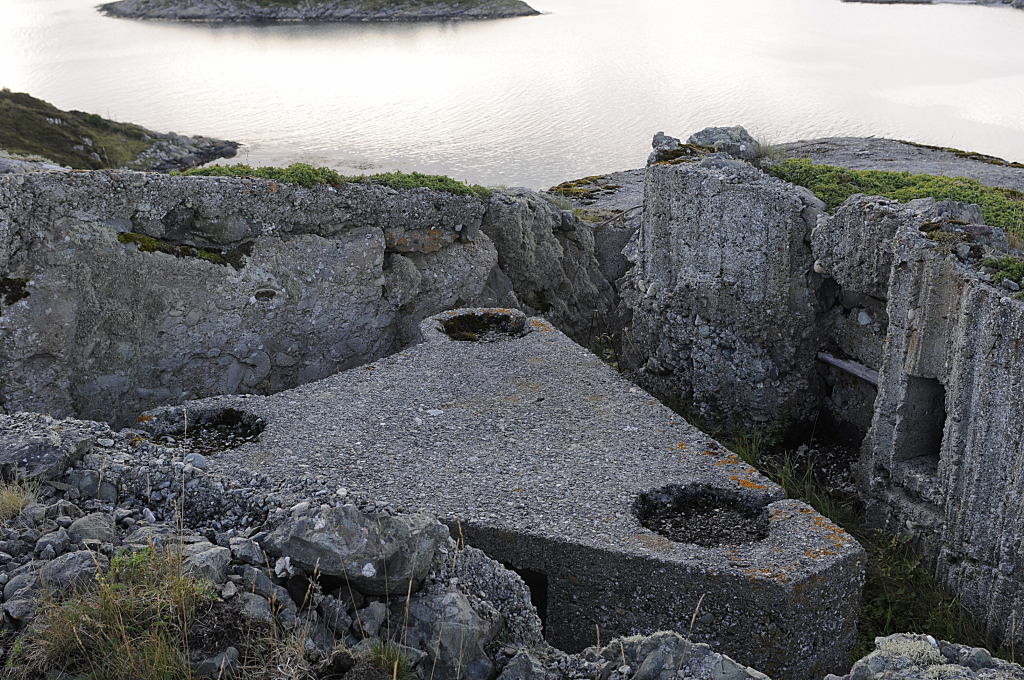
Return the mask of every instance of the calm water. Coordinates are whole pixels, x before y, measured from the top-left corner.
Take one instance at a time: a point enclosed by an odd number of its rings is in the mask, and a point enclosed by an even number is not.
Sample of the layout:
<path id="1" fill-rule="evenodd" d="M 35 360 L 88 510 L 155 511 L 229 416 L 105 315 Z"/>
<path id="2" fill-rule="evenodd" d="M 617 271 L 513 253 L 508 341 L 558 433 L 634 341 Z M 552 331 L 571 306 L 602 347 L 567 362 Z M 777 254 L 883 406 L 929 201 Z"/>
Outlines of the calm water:
<path id="1" fill-rule="evenodd" d="M 743 123 L 757 136 L 776 141 L 837 134 L 891 136 L 982 151 L 1024 162 L 1024 11 L 970 6 L 859 5 L 830 0 L 535 0 L 545 16 L 473 23 L 220 27 L 110 19 L 93 11 L 94 0 L 0 0 L 0 85 L 42 97 L 63 108 L 77 108 L 163 130 L 212 135 L 244 142 L 240 159 L 260 164 L 305 161 L 354 173 L 398 169 L 442 173 L 481 183 L 543 187 L 574 177 L 641 165 L 656 129 L 681 136 L 708 125 Z"/>

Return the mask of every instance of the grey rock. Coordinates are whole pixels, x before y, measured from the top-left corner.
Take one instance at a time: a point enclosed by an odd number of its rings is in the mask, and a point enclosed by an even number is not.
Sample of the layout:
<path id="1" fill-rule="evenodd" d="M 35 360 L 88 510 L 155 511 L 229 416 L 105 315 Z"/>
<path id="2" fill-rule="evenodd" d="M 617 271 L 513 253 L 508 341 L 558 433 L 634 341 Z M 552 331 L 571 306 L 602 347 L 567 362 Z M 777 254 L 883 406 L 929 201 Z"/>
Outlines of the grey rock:
<path id="1" fill-rule="evenodd" d="M 3 596 L 5 601 L 15 599 L 22 593 L 32 592 L 38 587 L 38 578 L 35 574 L 28 572 L 24 572 L 11 577 L 4 586 L 3 591 Z"/>
<path id="2" fill-rule="evenodd" d="M 568 335 L 582 344 L 587 344 L 596 336 L 618 328 L 615 290 L 604 275 L 596 256 L 595 232 L 572 214 L 566 216 L 563 211 L 535 192 L 524 189 L 512 189 L 492 195 L 481 228 L 498 250 L 498 267 L 510 281 L 520 308 L 528 314 L 542 314 Z M 572 229 L 564 229 L 565 220 L 572 223 Z"/>
<path id="3" fill-rule="evenodd" d="M 239 614 L 246 620 L 261 623 L 270 624 L 274 622 L 274 614 L 269 601 L 265 598 L 254 593 L 246 592 L 242 592 L 232 599 L 232 604 L 238 607 Z"/>
<path id="4" fill-rule="evenodd" d="M 227 568 L 231 561 L 232 552 L 227 548 L 206 543 L 197 543 L 182 548 L 183 567 L 186 572 L 198 578 L 204 579 L 216 584 L 224 583 L 227 576 Z"/>
<path id="5" fill-rule="evenodd" d="M 239 562 L 255 566 L 265 566 L 266 562 L 266 558 L 258 543 L 250 539 L 241 537 L 234 537 L 229 540 L 229 546 L 233 559 Z"/>
<path id="6" fill-rule="evenodd" d="M 18 434 L 0 431 L 0 470 L 7 478 L 20 477 L 30 479 L 48 480 L 56 478 L 77 461 L 93 444 L 95 436 L 90 430 L 67 424 L 52 423 L 44 430 L 38 431 L 32 438 L 26 438 Z M 4 322 L 0 320 L 0 336 L 3 336 Z M 2 217 L 0 217 L 0 234 L 2 234 Z M 0 255 L 0 263 L 4 259 Z"/>
<path id="7" fill-rule="evenodd" d="M 91 540 L 103 543 L 114 543 L 116 539 L 116 526 L 112 516 L 105 513 L 93 513 L 76 519 L 69 527 L 68 532 L 72 542 L 76 544 Z"/>
<path id="8" fill-rule="evenodd" d="M 224 680 L 235 677 L 240 668 L 238 649 L 229 646 L 225 651 L 214 656 L 203 660 L 193 665 L 193 671 L 198 677 L 219 680 Z"/>
<path id="9" fill-rule="evenodd" d="M 349 615 L 345 604 L 337 599 L 328 595 L 323 598 L 318 606 L 318 611 L 324 624 L 338 635 L 344 635 L 352 625 L 353 621 Z"/>
<path id="10" fill-rule="evenodd" d="M 39 571 L 39 582 L 43 587 L 53 590 L 62 590 L 84 584 L 94 579 L 97 574 L 106 570 L 109 560 L 105 555 L 87 550 L 82 550 L 68 553 L 44 564 Z"/>
<path id="11" fill-rule="evenodd" d="M 317 572 L 332 576 L 345 576 L 356 589 L 368 594 L 380 595 L 404 592 L 411 580 L 414 584 L 421 582 L 429 569 L 434 552 L 447 535 L 447 529 L 435 520 L 422 515 L 409 515 L 401 518 L 383 515 L 374 517 L 363 514 L 352 504 L 338 508 L 329 508 L 313 514 L 286 521 L 266 538 L 264 546 L 270 554 L 290 557 L 292 562 L 310 573 Z"/>
<path id="12" fill-rule="evenodd" d="M 551 675 L 540 661 L 527 651 L 523 650 L 517 653 L 506 665 L 498 676 L 498 680 L 549 680 Z"/>
<path id="13" fill-rule="evenodd" d="M 408 645 L 427 651 L 427 658 L 421 663 L 422 673 L 436 677 L 462 677 L 468 680 L 488 680 L 495 675 L 494 665 L 486 650 L 488 644 L 496 637 L 501 625 L 500 616 L 488 605 L 482 604 L 475 608 L 462 592 L 446 592 L 442 590 L 414 595 L 408 606 L 408 625 L 403 634 Z"/>
<path id="14" fill-rule="evenodd" d="M 731 428 L 755 428 L 787 418 L 798 420 L 817 404 L 809 388 L 819 344 L 815 289 L 811 275 L 813 260 L 808 242 L 823 207 L 818 200 L 741 162 L 707 159 L 699 163 L 649 166 L 646 175 L 644 221 L 636 239 L 635 263 L 619 288 L 632 319 L 624 333 L 622 359 L 632 378 L 669 403 L 691 404 L 697 415 L 711 422 L 729 420 Z"/>
<path id="15" fill-rule="evenodd" d="M 381 602 L 372 602 L 356 612 L 352 630 L 361 638 L 369 638 L 376 637 L 381 633 L 381 629 L 388 620 L 389 615 L 388 606 Z"/>
<path id="16" fill-rule="evenodd" d="M 686 143 L 714 148 L 736 158 L 748 161 L 757 159 L 760 155 L 760 146 L 742 126 L 734 126 L 732 127 L 709 127 L 690 136 Z"/>
<path id="17" fill-rule="evenodd" d="M 240 2 L 212 2 L 208 0 L 189 0 L 169 5 L 155 0 L 118 0 L 99 6 L 102 11 L 112 16 L 192 22 L 251 23 L 282 22 L 374 22 L 460 20 L 473 20 L 536 15 L 538 12 L 522 1 L 483 0 L 473 3 L 418 3 L 393 6 L 367 2 L 343 2 L 339 0 L 328 0 L 314 6 L 296 5 L 264 5 Z"/>
<path id="18" fill-rule="evenodd" d="M 38 540 L 35 545 L 35 552 L 38 554 L 48 549 L 57 554 L 61 554 L 67 550 L 71 542 L 68 532 L 62 528 L 57 531 L 45 535 Z"/>

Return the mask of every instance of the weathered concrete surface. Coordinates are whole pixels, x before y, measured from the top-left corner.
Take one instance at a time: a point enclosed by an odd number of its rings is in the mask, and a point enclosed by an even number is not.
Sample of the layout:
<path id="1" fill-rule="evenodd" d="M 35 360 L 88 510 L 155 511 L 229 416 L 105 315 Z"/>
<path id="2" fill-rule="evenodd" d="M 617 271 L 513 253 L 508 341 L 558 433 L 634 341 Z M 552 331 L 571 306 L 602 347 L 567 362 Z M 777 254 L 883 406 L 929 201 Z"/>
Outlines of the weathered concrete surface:
<path id="1" fill-rule="evenodd" d="M 276 391 L 314 380 L 393 351 L 414 337 L 420 318 L 476 299 L 497 260 L 493 245 L 479 230 L 485 207 L 478 199 L 420 189 L 403 191 L 362 184 L 308 189 L 261 180 L 187 177 L 100 171 L 0 177 L 0 278 L 13 293 L 0 297 L 0 407 L 126 421 L 145 408 L 218 393 Z M 136 245 L 117 241 L 121 232 L 133 232 L 226 255 L 240 268 L 190 257 L 140 251 Z"/>
<path id="2" fill-rule="evenodd" d="M 864 486 L 873 519 L 913 538 L 917 547 L 935 563 L 939 579 L 958 596 L 966 607 L 984 619 L 991 634 L 1001 639 L 1019 638 L 1024 610 L 1024 565 L 1020 548 L 1024 538 L 1024 510 L 1016 474 L 1024 462 L 1024 302 L 989 284 L 947 244 L 923 238 L 919 220 L 904 224 L 893 239 L 893 270 L 888 295 L 888 326 L 874 420 L 864 444 Z"/>
<path id="3" fill-rule="evenodd" d="M 457 535 L 528 576 L 545 611 L 550 641 L 573 650 L 615 634 L 693 628 L 693 637 L 778 678 L 819 677 L 842 666 L 853 637 L 865 554 L 847 534 L 799 501 L 782 500 L 782 490 L 540 319 L 523 320 L 524 336 L 479 333 L 487 342 L 452 341 L 438 324 L 467 314 L 453 311 L 424 322 L 425 343 L 362 367 L 270 397 L 218 397 L 187 405 L 192 420 L 225 408 L 241 409 L 267 421 L 260 441 L 210 456 L 211 469 L 238 476 L 260 473 L 295 494 L 319 494 L 343 487 L 410 509 L 423 508 L 442 517 Z M 761 527 L 763 539 L 711 547 L 676 542 L 643 527 L 635 512 L 640 494 L 663 491 L 663 500 L 690 492 L 709 499 L 714 509 L 692 521 L 706 521 L 709 540 L 734 530 L 727 517 L 750 512 L 740 525 Z M 182 407 L 155 410 L 146 426 L 160 432 L 182 426 Z M 510 312 L 497 312 L 499 318 L 517 318 Z"/>
<path id="4" fill-rule="evenodd" d="M 623 357 L 635 380 L 665 400 L 692 408 L 699 417 L 721 422 L 727 418 L 733 428 L 804 418 L 814 402 L 809 387 L 818 345 L 810 234 L 824 206 L 807 191 L 770 177 L 743 162 L 715 157 L 694 163 L 649 165 L 646 173 L 643 224 L 631 248 L 634 265 L 621 287 L 624 303 L 632 313 L 632 323 L 625 331 Z"/>

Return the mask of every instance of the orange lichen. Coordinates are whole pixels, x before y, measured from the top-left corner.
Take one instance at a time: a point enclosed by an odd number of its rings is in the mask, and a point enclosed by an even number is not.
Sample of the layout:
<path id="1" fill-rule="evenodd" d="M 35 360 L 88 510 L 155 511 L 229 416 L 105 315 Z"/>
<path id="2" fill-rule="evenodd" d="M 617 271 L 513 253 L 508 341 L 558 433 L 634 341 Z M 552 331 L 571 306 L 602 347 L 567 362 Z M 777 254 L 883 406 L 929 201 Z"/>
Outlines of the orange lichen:
<path id="1" fill-rule="evenodd" d="M 817 559 L 823 557 L 837 555 L 836 551 L 822 548 L 823 549 L 807 549 L 805 552 L 805 556 L 812 559 Z"/>
<path id="2" fill-rule="evenodd" d="M 759 484 L 748 479 L 739 477 L 738 475 L 734 475 L 729 478 L 748 489 L 762 490 L 770 488 L 765 485 Z"/>
<path id="3" fill-rule="evenodd" d="M 689 446 L 685 443 L 681 442 L 677 444 L 675 448 L 679 450 L 686 450 Z"/>
<path id="4" fill-rule="evenodd" d="M 553 330 L 551 326 L 544 322 L 538 319 L 531 319 L 530 322 L 531 326 L 543 332 L 548 332 Z"/>

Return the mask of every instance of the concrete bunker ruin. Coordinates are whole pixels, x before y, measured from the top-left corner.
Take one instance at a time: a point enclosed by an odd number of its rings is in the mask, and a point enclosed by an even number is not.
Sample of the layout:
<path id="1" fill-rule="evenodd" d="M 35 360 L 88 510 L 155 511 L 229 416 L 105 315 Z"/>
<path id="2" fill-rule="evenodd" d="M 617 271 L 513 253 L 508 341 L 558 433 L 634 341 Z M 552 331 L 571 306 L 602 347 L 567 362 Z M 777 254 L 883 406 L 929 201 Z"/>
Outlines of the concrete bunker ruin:
<path id="1" fill-rule="evenodd" d="M 221 396 L 146 413 L 151 428 L 180 421 L 184 412 L 237 408 L 267 422 L 260 440 L 210 457 L 211 470 L 264 477 L 266 483 L 308 498 L 343 487 L 409 509 L 425 509 L 446 521 L 454 535 L 518 571 L 531 586 L 534 600 L 543 611 L 548 640 L 564 649 L 577 650 L 614 635 L 668 629 L 686 630 L 740 661 L 784 679 L 819 677 L 844 666 L 853 638 L 864 565 L 864 550 L 846 533 L 802 502 L 785 499 L 780 488 L 544 321 L 511 310 L 456 310 L 431 317 L 422 324 L 422 343 L 375 362 L 272 396 Z M 469 342 L 451 338 L 444 322 L 466 317 L 495 319 L 525 332 L 501 342 Z M 641 516 L 653 517 L 666 508 L 703 523 L 704 537 L 676 534 L 677 541 L 645 526 Z M 722 527 L 738 524 L 713 536 L 714 521 Z"/>

